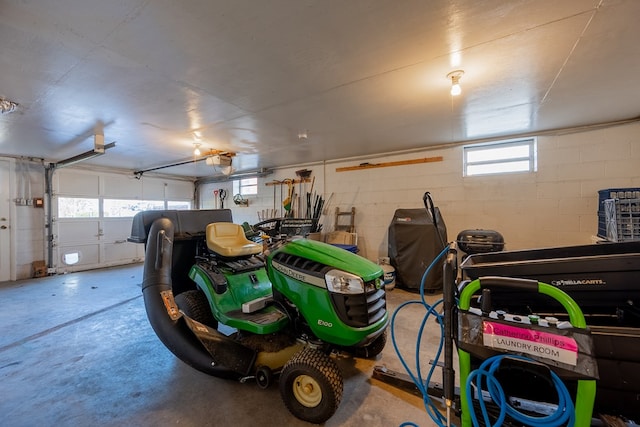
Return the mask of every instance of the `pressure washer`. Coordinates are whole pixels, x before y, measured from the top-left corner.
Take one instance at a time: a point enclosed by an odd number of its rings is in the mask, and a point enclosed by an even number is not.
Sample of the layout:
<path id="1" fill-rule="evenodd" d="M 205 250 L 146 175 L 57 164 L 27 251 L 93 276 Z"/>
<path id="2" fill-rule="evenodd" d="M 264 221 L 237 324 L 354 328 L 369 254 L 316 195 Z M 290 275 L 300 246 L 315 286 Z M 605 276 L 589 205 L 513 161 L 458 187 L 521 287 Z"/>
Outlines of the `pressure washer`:
<path id="1" fill-rule="evenodd" d="M 457 244 L 453 241 L 432 262 L 423 275 L 422 284 L 443 258 L 443 298 L 432 304 L 426 303 L 423 285 L 420 289 L 420 299 L 403 303 L 392 313 L 390 329 L 394 348 L 409 377 L 379 366 L 374 369 L 374 378 L 408 390 L 416 390 L 423 398 L 427 413 L 438 426 L 460 425 L 465 427 L 482 425 L 571 426 L 585 427 L 592 424 L 598 370 L 591 333 L 581 309 L 567 293 L 555 286 L 532 279 L 491 276 L 462 281 L 457 274 Z M 520 298 L 533 294 L 541 295 L 565 309 L 566 319 L 532 314 L 510 313 L 492 307 L 492 297 L 504 292 L 517 292 Z M 408 306 L 424 306 L 425 315 L 417 333 L 415 354 L 416 366 L 410 368 L 396 342 L 395 325 L 398 314 Z M 423 331 L 429 318 L 434 318 L 441 332 L 440 344 L 426 376 L 422 374 L 420 352 Z M 431 380 L 437 365 L 442 368 L 442 385 Z M 455 385 L 454 346 L 457 350 L 459 389 Z"/>

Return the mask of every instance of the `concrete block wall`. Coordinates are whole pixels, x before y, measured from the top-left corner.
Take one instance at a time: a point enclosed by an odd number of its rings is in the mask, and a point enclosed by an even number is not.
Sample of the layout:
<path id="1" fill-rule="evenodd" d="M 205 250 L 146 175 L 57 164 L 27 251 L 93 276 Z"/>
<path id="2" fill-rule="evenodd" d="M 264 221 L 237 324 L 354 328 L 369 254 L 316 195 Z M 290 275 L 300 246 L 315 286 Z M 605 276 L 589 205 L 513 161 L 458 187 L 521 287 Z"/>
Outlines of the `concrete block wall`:
<path id="1" fill-rule="evenodd" d="M 308 166 L 316 177 L 315 188 L 327 198 L 332 194 L 328 215 L 324 217 L 325 231 L 332 231 L 334 207 L 346 210 L 356 206 L 356 227 L 360 254 L 374 261 L 387 254 L 387 231 L 395 210 L 399 208 L 423 208 L 422 196 L 428 190 L 441 211 L 448 230 L 448 240 L 453 241 L 461 230 L 479 228 L 496 230 L 503 234 L 507 248 L 512 250 L 567 245 L 590 244 L 597 232 L 598 189 L 623 187 L 640 187 L 640 123 L 563 135 L 538 137 L 538 172 L 476 177 L 462 177 L 462 146 L 340 161 Z M 278 171 L 262 180 L 258 195 L 247 208 L 233 208 L 235 221 L 257 222 L 256 210 L 272 206 L 273 198 L 272 188 L 262 185 L 271 180 L 293 177 L 298 167 Z M 342 172 L 336 172 L 336 168 L 357 165 L 364 162 L 377 163 L 430 157 L 443 156 L 443 161 L 439 162 Z"/>
<path id="2" fill-rule="evenodd" d="M 441 211 L 448 229 L 448 241 L 454 240 L 460 230 L 479 228 L 496 230 L 503 233 L 508 249 L 519 249 L 591 243 L 597 232 L 598 189 L 625 187 L 640 187 L 640 136 L 640 123 L 566 135 L 538 137 L 538 172 L 476 177 L 462 177 L 462 146 L 395 156 L 388 156 L 366 160 L 373 163 L 424 157 L 443 156 L 444 162 L 336 173 L 335 169 L 327 170 L 327 192 L 339 188 L 338 202 L 344 206 L 355 205 L 359 211 L 357 222 L 361 254 L 372 260 L 387 254 L 387 229 L 396 208 L 421 208 L 423 192 L 429 191 Z M 345 162 L 334 166 L 352 165 L 358 162 Z"/>

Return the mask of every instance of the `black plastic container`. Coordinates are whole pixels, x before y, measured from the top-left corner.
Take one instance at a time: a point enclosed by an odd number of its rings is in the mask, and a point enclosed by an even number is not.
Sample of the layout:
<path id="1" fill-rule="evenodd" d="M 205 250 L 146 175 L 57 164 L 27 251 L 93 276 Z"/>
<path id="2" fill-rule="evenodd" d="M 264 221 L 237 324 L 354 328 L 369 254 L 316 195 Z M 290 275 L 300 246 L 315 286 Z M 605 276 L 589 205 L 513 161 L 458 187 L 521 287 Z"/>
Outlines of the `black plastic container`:
<path id="1" fill-rule="evenodd" d="M 516 251 L 509 251 L 471 255 L 460 266 L 465 276 L 471 280 L 483 276 L 498 276 L 530 278 L 559 287 L 569 294 L 578 304 L 586 315 L 593 313 L 615 313 L 616 309 L 640 305 L 640 242 L 610 243 Z M 547 302 L 542 298 L 528 300 L 533 309 L 543 309 L 547 306 L 538 307 L 540 301 Z"/>

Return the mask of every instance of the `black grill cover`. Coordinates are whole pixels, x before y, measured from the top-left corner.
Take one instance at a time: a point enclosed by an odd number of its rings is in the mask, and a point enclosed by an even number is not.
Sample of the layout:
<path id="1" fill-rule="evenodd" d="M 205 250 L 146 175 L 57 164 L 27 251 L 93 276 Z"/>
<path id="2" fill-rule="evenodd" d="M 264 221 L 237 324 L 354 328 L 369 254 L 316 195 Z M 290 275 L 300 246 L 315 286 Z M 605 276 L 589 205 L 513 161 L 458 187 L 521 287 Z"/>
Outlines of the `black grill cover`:
<path id="1" fill-rule="evenodd" d="M 408 290 L 419 291 L 422 277 L 426 269 L 447 244 L 447 237 L 446 226 L 438 208 L 434 209 L 436 220 L 435 225 L 430 213 L 425 209 L 397 209 L 388 230 L 388 253 L 391 265 L 396 269 L 396 278 L 397 286 Z M 443 265 L 441 260 L 431 271 L 425 282 L 425 291 L 434 292 L 442 289 L 442 283 Z"/>

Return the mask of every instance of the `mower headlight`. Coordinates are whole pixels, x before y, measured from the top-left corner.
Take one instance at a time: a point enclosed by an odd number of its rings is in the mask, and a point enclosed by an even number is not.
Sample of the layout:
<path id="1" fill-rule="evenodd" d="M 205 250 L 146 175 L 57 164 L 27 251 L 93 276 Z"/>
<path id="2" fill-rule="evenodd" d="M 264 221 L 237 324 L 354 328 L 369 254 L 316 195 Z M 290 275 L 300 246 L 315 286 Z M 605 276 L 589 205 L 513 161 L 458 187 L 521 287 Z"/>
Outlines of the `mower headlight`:
<path id="1" fill-rule="evenodd" d="M 364 291 L 364 283 L 360 277 L 340 270 L 331 270 L 325 274 L 325 281 L 329 291 L 344 294 L 362 294 Z"/>

